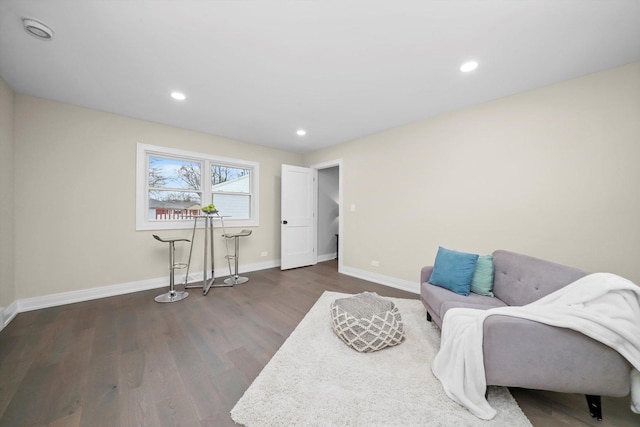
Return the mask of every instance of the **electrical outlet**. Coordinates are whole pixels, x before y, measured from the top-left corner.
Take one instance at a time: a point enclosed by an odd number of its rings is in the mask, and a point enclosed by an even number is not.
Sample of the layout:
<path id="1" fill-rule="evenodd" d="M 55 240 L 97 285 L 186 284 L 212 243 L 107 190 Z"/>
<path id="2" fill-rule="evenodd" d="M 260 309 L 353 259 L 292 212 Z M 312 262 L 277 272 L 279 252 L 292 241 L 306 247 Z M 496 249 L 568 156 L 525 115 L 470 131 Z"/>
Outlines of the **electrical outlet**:
<path id="1" fill-rule="evenodd" d="M 371 263 L 371 265 L 375 267 L 379 267 L 379 261 L 375 260 L 372 260 Z"/>
<path id="2" fill-rule="evenodd" d="M 262 251 L 260 255 L 262 256 L 260 257 L 265 257 L 269 254 L 268 253 L 267 251 Z"/>

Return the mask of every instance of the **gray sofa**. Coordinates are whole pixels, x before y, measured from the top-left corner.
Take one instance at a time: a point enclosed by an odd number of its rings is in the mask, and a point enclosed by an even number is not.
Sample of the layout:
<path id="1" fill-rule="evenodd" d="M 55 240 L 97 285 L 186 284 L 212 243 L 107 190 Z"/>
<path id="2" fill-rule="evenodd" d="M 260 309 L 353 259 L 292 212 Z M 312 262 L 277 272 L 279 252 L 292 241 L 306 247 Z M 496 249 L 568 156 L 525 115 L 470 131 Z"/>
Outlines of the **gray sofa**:
<path id="1" fill-rule="evenodd" d="M 609 347 L 582 334 L 569 329 L 555 327 L 528 320 L 499 315 L 488 317 L 484 323 L 483 353 L 487 384 L 492 385 L 517 387 L 571 393 L 585 394 L 592 418 L 602 419 L 600 395 L 619 397 L 629 395 L 631 365 L 617 352 Z M 433 267 L 427 266 L 421 269 L 421 300 L 427 311 L 427 320 L 435 322 L 440 328 L 446 311 L 455 307 L 486 309 L 505 306 L 521 306 L 534 301 L 584 276 L 584 271 L 543 260 L 503 250 L 493 252 L 494 270 L 493 292 L 495 297 L 484 296 L 473 293 L 463 296 L 429 283 Z"/>

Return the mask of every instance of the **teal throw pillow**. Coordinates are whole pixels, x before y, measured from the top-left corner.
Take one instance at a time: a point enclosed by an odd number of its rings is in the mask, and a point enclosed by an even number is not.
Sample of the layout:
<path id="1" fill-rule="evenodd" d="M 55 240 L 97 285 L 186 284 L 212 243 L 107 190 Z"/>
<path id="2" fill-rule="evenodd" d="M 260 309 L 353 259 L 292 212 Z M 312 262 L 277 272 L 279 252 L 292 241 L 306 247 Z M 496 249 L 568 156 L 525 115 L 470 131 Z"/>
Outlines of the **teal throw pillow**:
<path id="1" fill-rule="evenodd" d="M 470 291 L 470 286 L 478 258 L 478 254 L 472 254 L 450 250 L 440 246 L 435 260 L 433 271 L 429 280 L 431 284 L 445 288 L 461 295 L 469 295 Z"/>
<path id="2" fill-rule="evenodd" d="M 476 265 L 474 275 L 473 275 L 470 287 L 471 292 L 490 297 L 495 297 L 492 291 L 494 272 L 493 259 L 492 255 L 482 255 L 484 256 L 479 256 Z"/>

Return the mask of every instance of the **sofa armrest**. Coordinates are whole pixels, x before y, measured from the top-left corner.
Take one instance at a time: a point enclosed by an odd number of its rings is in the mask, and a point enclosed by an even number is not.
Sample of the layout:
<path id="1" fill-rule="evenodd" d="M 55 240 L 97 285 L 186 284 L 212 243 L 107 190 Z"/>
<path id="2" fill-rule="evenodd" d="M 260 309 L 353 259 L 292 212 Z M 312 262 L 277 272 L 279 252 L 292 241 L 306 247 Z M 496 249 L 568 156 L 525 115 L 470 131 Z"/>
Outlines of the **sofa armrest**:
<path id="1" fill-rule="evenodd" d="M 431 276 L 432 270 L 433 272 L 433 266 L 426 266 L 421 269 L 420 279 L 420 283 L 428 282 Z"/>
<path id="2" fill-rule="evenodd" d="M 529 320 L 500 315 L 493 315 L 485 319 L 483 330 L 483 348 L 485 372 L 488 385 L 510 386 L 562 392 L 622 397 L 629 393 L 631 365 L 616 351 L 597 341 L 571 329 L 556 327 Z"/>

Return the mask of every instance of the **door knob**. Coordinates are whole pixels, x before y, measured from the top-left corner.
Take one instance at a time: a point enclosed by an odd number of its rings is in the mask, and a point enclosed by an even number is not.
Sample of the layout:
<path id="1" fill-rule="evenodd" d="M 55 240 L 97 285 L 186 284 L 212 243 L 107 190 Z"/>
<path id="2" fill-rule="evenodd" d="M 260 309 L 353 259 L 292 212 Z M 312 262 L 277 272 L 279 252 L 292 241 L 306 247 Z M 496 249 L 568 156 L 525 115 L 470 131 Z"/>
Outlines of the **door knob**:
<path id="1" fill-rule="evenodd" d="M 283 224 L 285 225 L 289 223 L 288 222 L 287 220 L 283 220 L 282 223 Z"/>

